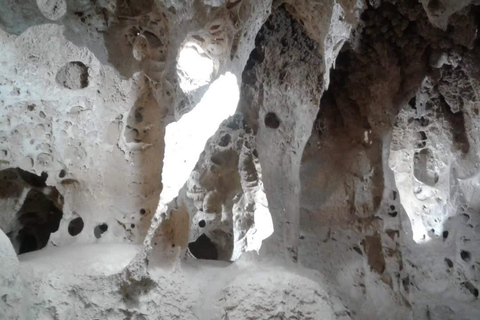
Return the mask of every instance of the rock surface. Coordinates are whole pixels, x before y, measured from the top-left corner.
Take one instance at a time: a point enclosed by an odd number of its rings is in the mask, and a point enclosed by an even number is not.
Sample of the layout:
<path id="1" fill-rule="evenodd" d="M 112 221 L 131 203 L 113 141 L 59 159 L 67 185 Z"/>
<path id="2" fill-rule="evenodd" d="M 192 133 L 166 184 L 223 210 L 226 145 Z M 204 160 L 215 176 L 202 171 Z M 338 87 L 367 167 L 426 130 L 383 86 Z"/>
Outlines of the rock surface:
<path id="1" fill-rule="evenodd" d="M 0 319 L 422 319 L 480 319 L 480 237 L 480 43 L 478 37 L 479 1 L 473 0 L 160 0 L 48 0 L 26 1 L 0 0 L 0 279 Z"/>

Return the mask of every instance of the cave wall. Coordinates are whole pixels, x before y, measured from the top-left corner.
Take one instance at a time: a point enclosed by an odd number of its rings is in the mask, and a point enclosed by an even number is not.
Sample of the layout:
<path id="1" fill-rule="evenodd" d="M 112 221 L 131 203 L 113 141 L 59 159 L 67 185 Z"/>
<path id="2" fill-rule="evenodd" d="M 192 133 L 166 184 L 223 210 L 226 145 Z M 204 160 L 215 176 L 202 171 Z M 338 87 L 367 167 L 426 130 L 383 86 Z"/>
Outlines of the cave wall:
<path id="1" fill-rule="evenodd" d="M 87 1 L 77 0 L 0 1 L 0 156 L 0 247 L 2 255 L 0 318 L 62 318 L 153 319 L 479 319 L 478 301 L 479 278 L 478 121 L 478 58 L 478 1 L 415 0 L 303 0 Z"/>

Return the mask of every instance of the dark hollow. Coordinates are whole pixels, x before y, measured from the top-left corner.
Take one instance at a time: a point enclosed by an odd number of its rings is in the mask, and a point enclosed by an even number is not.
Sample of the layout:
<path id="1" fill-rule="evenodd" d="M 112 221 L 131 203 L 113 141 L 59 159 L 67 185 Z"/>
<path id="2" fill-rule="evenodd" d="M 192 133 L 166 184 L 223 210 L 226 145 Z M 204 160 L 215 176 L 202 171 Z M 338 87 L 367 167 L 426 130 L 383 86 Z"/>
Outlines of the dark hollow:
<path id="1" fill-rule="evenodd" d="M 188 247 L 193 256 L 194 256 L 198 259 L 211 260 L 218 260 L 218 252 L 214 243 L 203 233 L 196 241 L 188 244 Z"/>
<path id="2" fill-rule="evenodd" d="M 273 129 L 277 129 L 280 125 L 280 120 L 275 113 L 271 112 L 270 112 L 266 114 L 265 119 L 264 121 L 266 126 Z"/>
<path id="3" fill-rule="evenodd" d="M 76 219 L 71 220 L 68 226 L 68 231 L 71 236 L 75 236 L 81 233 L 84 227 L 84 223 L 82 218 L 80 217 L 74 218 Z"/>
<path id="4" fill-rule="evenodd" d="M 103 224 L 97 225 L 94 229 L 94 234 L 97 239 L 101 238 L 102 234 L 108 230 L 108 225 L 104 223 Z"/>

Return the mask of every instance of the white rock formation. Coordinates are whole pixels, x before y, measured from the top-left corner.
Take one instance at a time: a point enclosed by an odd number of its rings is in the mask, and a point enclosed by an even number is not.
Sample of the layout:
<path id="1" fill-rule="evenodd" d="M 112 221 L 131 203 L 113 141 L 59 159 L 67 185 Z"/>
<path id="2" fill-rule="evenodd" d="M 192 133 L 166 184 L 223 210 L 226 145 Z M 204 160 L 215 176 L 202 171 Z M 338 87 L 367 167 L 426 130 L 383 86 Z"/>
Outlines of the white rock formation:
<path id="1" fill-rule="evenodd" d="M 478 37 L 479 1 L 473 0 L 50 0 L 22 1 L 0 0 L 0 319 L 451 319 L 480 319 L 480 215 L 480 43 Z"/>

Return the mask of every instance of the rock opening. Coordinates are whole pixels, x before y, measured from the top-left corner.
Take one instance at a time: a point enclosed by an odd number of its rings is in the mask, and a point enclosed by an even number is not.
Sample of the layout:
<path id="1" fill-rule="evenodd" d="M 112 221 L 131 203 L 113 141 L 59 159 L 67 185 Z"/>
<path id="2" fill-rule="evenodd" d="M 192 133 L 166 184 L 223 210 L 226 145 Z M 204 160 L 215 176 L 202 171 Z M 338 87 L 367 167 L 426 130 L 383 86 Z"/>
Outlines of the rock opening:
<path id="1" fill-rule="evenodd" d="M 98 225 L 94 228 L 94 236 L 98 239 L 100 239 L 104 233 L 108 230 L 108 225 L 105 223 Z"/>
<path id="2" fill-rule="evenodd" d="M 81 233 L 84 227 L 84 222 L 82 218 L 81 217 L 77 217 L 70 221 L 69 225 L 68 226 L 68 231 L 71 236 L 75 236 Z"/>
<path id="3" fill-rule="evenodd" d="M 207 235 L 203 234 L 196 240 L 188 244 L 188 248 L 194 257 L 198 259 L 211 260 L 218 260 L 218 253 L 217 249 L 215 245 Z"/>
<path id="4" fill-rule="evenodd" d="M 264 122 L 266 126 L 270 128 L 275 129 L 279 128 L 280 124 L 280 120 L 277 115 L 273 112 L 269 112 L 265 115 L 265 119 Z"/>
<path id="5" fill-rule="evenodd" d="M 69 62 L 58 71 L 56 77 L 56 81 L 62 86 L 68 89 L 76 90 L 77 89 L 82 89 L 87 87 L 89 82 L 88 79 L 88 68 L 83 62 L 77 61 Z"/>

